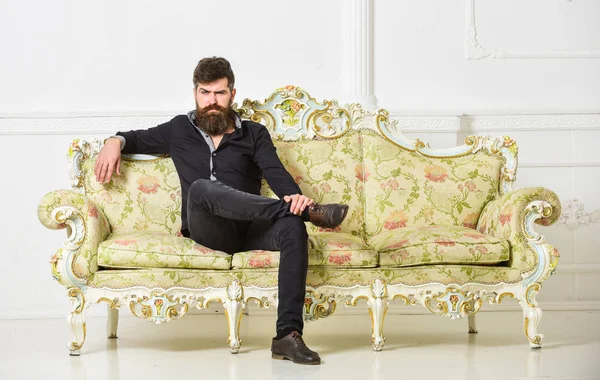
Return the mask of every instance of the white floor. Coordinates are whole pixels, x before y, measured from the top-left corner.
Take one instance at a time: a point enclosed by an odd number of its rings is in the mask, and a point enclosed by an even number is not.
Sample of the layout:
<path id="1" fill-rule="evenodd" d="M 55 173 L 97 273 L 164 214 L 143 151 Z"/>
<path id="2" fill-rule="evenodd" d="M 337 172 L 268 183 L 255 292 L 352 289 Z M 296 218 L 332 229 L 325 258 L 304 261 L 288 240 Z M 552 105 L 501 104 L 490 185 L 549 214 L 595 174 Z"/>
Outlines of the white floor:
<path id="1" fill-rule="evenodd" d="M 245 315 L 242 321 L 242 351 L 236 355 L 230 354 L 226 344 L 227 329 L 223 315 L 189 315 L 181 320 L 158 326 L 130 316 L 121 317 L 118 340 L 106 339 L 104 317 L 88 318 L 87 338 L 80 357 L 70 357 L 65 345 L 71 333 L 64 319 L 33 320 L 0 320 L 0 336 L 3 342 L 0 354 L 0 379 L 176 379 L 333 379 L 595 379 L 600 379 L 600 312 L 566 312 L 546 311 L 543 316 L 539 331 L 545 335 L 544 348 L 536 350 L 530 349 L 523 332 L 521 312 L 481 312 L 477 318 L 478 334 L 467 334 L 467 319 L 455 321 L 432 315 L 388 315 L 385 323 L 386 346 L 382 352 L 373 352 L 370 343 L 370 320 L 368 315 L 335 315 L 330 318 L 307 324 L 304 337 L 310 347 L 320 353 L 323 360 L 322 366 L 305 366 L 270 359 L 270 344 L 275 322 L 274 315 Z"/>

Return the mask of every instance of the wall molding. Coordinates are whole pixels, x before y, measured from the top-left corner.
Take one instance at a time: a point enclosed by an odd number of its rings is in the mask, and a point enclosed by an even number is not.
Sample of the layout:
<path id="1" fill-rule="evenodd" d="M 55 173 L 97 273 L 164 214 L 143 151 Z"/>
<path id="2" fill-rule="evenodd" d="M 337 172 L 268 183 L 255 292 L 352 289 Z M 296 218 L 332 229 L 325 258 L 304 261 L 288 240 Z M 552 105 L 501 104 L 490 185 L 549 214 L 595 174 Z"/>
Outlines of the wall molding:
<path id="1" fill-rule="evenodd" d="M 529 131 L 561 131 L 584 130 L 600 130 L 600 113 L 591 113 L 587 114 L 559 114 L 545 115 L 541 114 L 521 115 L 489 115 L 483 116 L 467 115 L 461 116 L 461 131 L 486 132 Z"/>
<path id="2" fill-rule="evenodd" d="M 465 9 L 466 7 L 466 29 L 465 44 L 466 60 L 496 59 L 532 59 L 591 58 L 600 58 L 600 50 L 591 49 L 589 50 L 551 50 L 529 51 L 505 50 L 501 50 L 493 48 L 487 48 L 481 45 L 478 41 L 477 33 L 478 33 L 475 21 L 475 0 L 466 0 Z"/>
<path id="3" fill-rule="evenodd" d="M 411 132 L 469 133 L 478 134 L 484 134 L 490 132 L 506 133 L 512 131 L 577 131 L 600 130 L 600 113 L 576 114 L 489 115 L 411 115 L 398 111 L 394 111 L 389 113 L 392 119 L 398 120 L 398 125 L 402 131 Z M 152 127 L 169 120 L 175 115 L 185 113 L 185 110 L 167 112 L 114 112 L 106 111 L 90 113 L 38 113 L 0 114 L 0 135 L 98 134 L 102 135 L 120 130 L 138 129 Z"/>
<path id="4" fill-rule="evenodd" d="M 580 200 L 576 199 L 569 199 L 562 202 L 562 212 L 557 223 L 559 225 L 565 225 L 568 229 L 573 230 L 586 225 L 600 223 L 600 210 L 596 210 L 592 212 L 586 212 L 584 203 Z"/>

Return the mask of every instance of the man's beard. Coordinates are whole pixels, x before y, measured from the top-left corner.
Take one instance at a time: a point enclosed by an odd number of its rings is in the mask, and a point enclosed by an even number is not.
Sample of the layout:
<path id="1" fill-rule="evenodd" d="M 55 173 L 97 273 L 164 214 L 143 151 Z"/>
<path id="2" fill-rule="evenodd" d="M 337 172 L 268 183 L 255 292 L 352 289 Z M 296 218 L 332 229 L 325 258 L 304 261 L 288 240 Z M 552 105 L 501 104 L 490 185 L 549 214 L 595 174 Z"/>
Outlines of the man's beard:
<path id="1" fill-rule="evenodd" d="M 196 123 L 199 129 L 207 133 L 212 136 L 217 136 L 223 134 L 234 125 L 234 115 L 232 109 L 222 107 L 217 104 L 213 104 L 215 105 L 207 106 L 201 109 L 196 104 Z M 208 112 L 215 109 L 217 112 Z"/>

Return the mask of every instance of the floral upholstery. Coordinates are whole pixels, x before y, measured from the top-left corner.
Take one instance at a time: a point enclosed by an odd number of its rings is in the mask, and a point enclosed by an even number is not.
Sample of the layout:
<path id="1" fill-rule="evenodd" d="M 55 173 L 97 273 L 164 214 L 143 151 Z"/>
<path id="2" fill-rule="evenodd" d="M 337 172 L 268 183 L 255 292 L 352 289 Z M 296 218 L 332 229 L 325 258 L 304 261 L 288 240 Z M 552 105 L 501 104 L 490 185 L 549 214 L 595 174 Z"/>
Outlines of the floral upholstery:
<path id="1" fill-rule="evenodd" d="M 181 196 L 180 183 L 173 163 L 170 158 L 162 157 L 154 160 L 142 161 L 134 161 L 123 159 L 121 163 L 121 175 L 112 177 L 111 181 L 106 184 L 100 184 L 95 180 L 94 173 L 95 159 L 83 160 L 82 167 L 84 174 L 84 185 L 86 194 L 105 214 L 113 231 L 124 230 L 162 230 L 174 235 L 181 229 Z"/>
<path id="2" fill-rule="evenodd" d="M 446 285 L 453 284 L 461 285 L 476 282 L 481 284 L 516 283 L 522 281 L 521 272 L 513 268 L 493 266 L 465 265 L 437 265 L 431 266 L 392 268 L 362 268 L 308 267 L 307 286 L 315 287 L 327 285 L 341 287 L 351 287 L 357 285 L 368 286 L 374 279 L 380 279 L 390 285 L 401 284 L 409 286 L 416 286 L 434 282 Z M 248 269 L 234 269 L 227 271 L 180 269 L 144 269 L 130 270 L 126 269 L 97 271 L 89 278 L 89 285 L 95 287 L 105 287 L 113 289 L 122 289 L 137 286 L 168 288 L 175 286 L 196 289 L 211 287 L 226 287 L 230 281 L 240 281 L 247 287 L 273 288 L 277 286 L 278 272 L 277 268 Z"/>
<path id="3" fill-rule="evenodd" d="M 101 210 L 85 195 L 79 194 L 70 190 L 58 190 L 46 194 L 42 199 L 38 207 L 38 216 L 40 220 L 47 228 L 56 229 L 63 229 L 67 227 L 64 223 L 60 223 L 52 217 L 52 213 L 62 207 L 72 209 L 76 215 L 70 220 L 78 220 L 86 227 L 86 233 L 83 241 L 77 242 L 80 244 L 76 254 L 73 260 L 73 272 L 77 277 L 84 278 L 98 270 L 97 259 L 97 251 L 99 243 L 106 239 L 110 232 L 110 228 L 109 223 Z M 54 253 L 51 258 L 52 272 L 54 277 L 62 284 L 68 284 L 65 279 L 61 276 L 57 267 L 59 261 L 63 256 L 63 248 Z"/>
<path id="4" fill-rule="evenodd" d="M 377 252 L 364 244 L 360 238 L 347 234 L 331 232 L 324 232 L 309 235 L 309 249 L 308 253 L 309 261 L 308 266 L 349 267 L 376 267 L 378 260 Z M 259 250 L 236 253 L 233 257 L 232 266 L 235 269 L 277 268 L 279 265 L 279 252 Z"/>
<path id="5" fill-rule="evenodd" d="M 512 250 L 512 259 L 511 266 L 527 272 L 536 265 L 536 255 L 527 243 L 527 238 L 522 229 L 523 222 L 528 204 L 533 201 L 546 201 L 552 208 L 552 214 L 537 221 L 540 225 L 550 225 L 557 220 L 561 212 L 561 205 L 556 193 L 541 186 L 516 190 L 498 199 L 487 204 L 481 216 L 477 227 L 478 231 L 486 235 L 509 240 Z M 558 251 L 553 248 L 552 253 L 554 257 L 558 257 Z"/>
<path id="6" fill-rule="evenodd" d="M 322 141 L 300 141 L 296 142 L 276 141 L 274 143 L 281 161 L 301 188 L 303 194 L 319 203 L 345 203 L 349 205 L 349 214 L 343 224 L 336 228 L 336 232 L 344 232 L 359 236 L 363 236 L 364 226 L 364 198 L 362 180 L 360 173 L 361 151 L 359 134 L 356 130 L 337 139 Z M 262 195 L 273 196 L 273 192 L 265 183 L 261 191 Z M 325 231 L 307 223 L 309 232 Z"/>
<path id="7" fill-rule="evenodd" d="M 485 204 L 498 196 L 500 168 L 503 162 L 500 158 L 481 153 L 454 158 L 430 158 L 401 148 L 370 131 L 365 131 L 361 133 L 364 165 L 360 173 L 364 182 L 366 218 L 366 234 L 368 238 L 382 232 L 410 226 L 430 225 L 461 226 L 474 229 Z"/>
<path id="8" fill-rule="evenodd" d="M 385 231 L 369 239 L 369 244 L 381 254 L 379 263 L 382 267 L 391 266 L 408 266 L 432 264 L 473 264 L 484 265 L 506 263 L 509 258 L 509 244 L 507 240 L 487 236 L 475 230 L 462 227 L 450 226 L 423 226 L 419 227 L 407 227 L 391 231 Z"/>
<path id="9" fill-rule="evenodd" d="M 98 265 L 110 268 L 161 268 L 212 269 L 230 269 L 231 255 L 224 252 L 216 251 L 197 244 L 189 238 L 179 237 L 163 232 L 145 231 L 141 232 L 120 230 L 101 243 L 98 249 Z"/>

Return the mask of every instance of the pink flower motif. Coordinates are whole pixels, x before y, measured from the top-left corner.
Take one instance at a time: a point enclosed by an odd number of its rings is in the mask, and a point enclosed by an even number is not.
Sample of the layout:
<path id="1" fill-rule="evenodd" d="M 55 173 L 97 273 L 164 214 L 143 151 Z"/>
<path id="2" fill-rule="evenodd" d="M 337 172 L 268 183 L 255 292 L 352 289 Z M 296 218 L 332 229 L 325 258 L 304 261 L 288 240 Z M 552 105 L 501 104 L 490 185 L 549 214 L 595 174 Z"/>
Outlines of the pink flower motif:
<path id="1" fill-rule="evenodd" d="M 553 248 L 552 252 L 551 250 L 551 255 L 554 257 L 560 257 L 559 251 L 555 248 Z"/>
<path id="2" fill-rule="evenodd" d="M 327 260 L 331 263 L 337 265 L 343 265 L 350 261 L 352 256 L 352 252 L 346 252 L 340 253 L 336 252 L 332 252 Z"/>
<path id="3" fill-rule="evenodd" d="M 388 182 L 388 186 L 393 190 L 397 190 L 399 188 L 399 184 L 397 180 L 394 178 L 392 178 L 387 181 Z"/>
<path id="4" fill-rule="evenodd" d="M 485 239 L 485 236 L 478 234 L 470 233 L 466 233 L 462 236 L 469 237 L 475 239 Z"/>
<path id="5" fill-rule="evenodd" d="M 363 164 L 357 164 L 355 167 L 355 173 L 356 173 L 355 177 L 360 180 L 366 182 L 371 174 L 365 169 Z"/>
<path id="6" fill-rule="evenodd" d="M 341 226 L 338 226 L 334 228 L 324 228 L 320 227 L 316 230 L 319 232 L 341 232 Z"/>
<path id="7" fill-rule="evenodd" d="M 502 214 L 499 216 L 499 220 L 502 226 L 505 226 L 506 224 L 511 222 L 512 214 Z"/>
<path id="8" fill-rule="evenodd" d="M 173 193 L 170 195 L 170 199 L 174 201 L 176 200 L 176 195 L 177 194 Z"/>
<path id="9" fill-rule="evenodd" d="M 54 253 L 51 257 L 50 262 L 51 264 L 55 264 L 57 263 L 59 259 L 58 257 L 58 253 Z"/>
<path id="10" fill-rule="evenodd" d="M 442 167 L 434 165 L 430 165 L 425 168 L 426 173 L 425 177 L 434 182 L 444 182 L 448 176 L 447 171 Z"/>
<path id="11" fill-rule="evenodd" d="M 462 224 L 462 226 L 467 228 L 474 229 L 477 227 L 477 224 L 479 216 L 477 213 L 471 213 L 467 215 L 466 215 L 465 219 Z"/>
<path id="12" fill-rule="evenodd" d="M 435 242 L 436 243 L 443 246 L 454 246 L 456 243 L 453 241 L 447 238 L 443 237 L 440 237 L 436 239 Z"/>
<path id="13" fill-rule="evenodd" d="M 329 193 L 331 190 L 331 186 L 327 183 L 321 183 L 319 186 L 324 193 Z"/>
<path id="14" fill-rule="evenodd" d="M 328 245 L 339 248 L 346 248 L 351 246 L 352 244 L 353 243 L 337 242 L 330 242 L 332 241 L 328 242 Z"/>
<path id="15" fill-rule="evenodd" d="M 130 240 L 115 240 L 114 243 L 120 245 L 124 246 L 128 246 L 136 243 L 136 240 L 128 239 Z"/>
<path id="16" fill-rule="evenodd" d="M 290 91 L 295 89 L 296 87 L 292 85 L 288 85 L 284 87 L 286 90 Z"/>
<path id="17" fill-rule="evenodd" d="M 391 249 L 393 249 L 400 248 L 406 245 L 409 241 L 410 240 L 406 239 L 391 245 L 386 248 Z"/>
<path id="18" fill-rule="evenodd" d="M 392 230 L 394 229 L 406 227 L 407 220 L 407 216 L 401 211 L 395 211 L 390 214 L 384 223 L 384 228 L 388 230 Z"/>
<path id="19" fill-rule="evenodd" d="M 196 244 L 195 246 L 194 244 L 194 249 L 202 254 L 204 254 L 205 255 L 213 252 L 212 250 L 208 248 L 198 244 Z"/>
<path id="20" fill-rule="evenodd" d="M 298 184 L 303 181 L 303 176 L 301 175 L 297 175 L 294 179 L 297 184 Z"/>
<path id="21" fill-rule="evenodd" d="M 302 109 L 302 104 L 296 101 L 292 101 L 291 104 L 291 108 L 296 112 Z"/>
<path id="22" fill-rule="evenodd" d="M 142 192 L 147 194 L 151 194 L 156 193 L 159 186 L 159 182 L 157 178 L 152 176 L 144 176 L 146 177 L 142 177 L 137 180 L 138 185 L 138 189 Z"/>
<path id="23" fill-rule="evenodd" d="M 469 189 L 472 192 L 476 190 L 477 186 L 474 181 L 469 181 L 465 182 L 465 187 Z"/>
<path id="24" fill-rule="evenodd" d="M 261 254 L 256 254 L 258 255 L 254 255 L 249 261 L 248 264 L 250 267 L 259 268 L 270 267 L 271 265 L 271 257 L 267 255 Z"/>
<path id="25" fill-rule="evenodd" d="M 94 206 L 89 209 L 88 214 L 89 217 L 97 219 L 98 217 L 98 211 L 97 207 Z"/>
<path id="26" fill-rule="evenodd" d="M 393 253 L 390 257 L 392 261 L 397 262 L 403 262 L 409 256 L 409 252 L 407 250 L 403 249 L 397 252 Z"/>
<path id="27" fill-rule="evenodd" d="M 473 248 L 470 248 L 469 251 L 472 255 L 477 255 L 475 254 L 483 255 L 487 253 L 488 253 L 488 249 L 484 246 L 480 245 L 478 245 Z"/>

